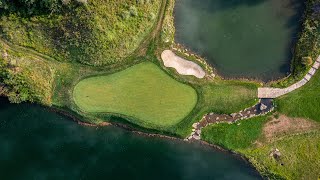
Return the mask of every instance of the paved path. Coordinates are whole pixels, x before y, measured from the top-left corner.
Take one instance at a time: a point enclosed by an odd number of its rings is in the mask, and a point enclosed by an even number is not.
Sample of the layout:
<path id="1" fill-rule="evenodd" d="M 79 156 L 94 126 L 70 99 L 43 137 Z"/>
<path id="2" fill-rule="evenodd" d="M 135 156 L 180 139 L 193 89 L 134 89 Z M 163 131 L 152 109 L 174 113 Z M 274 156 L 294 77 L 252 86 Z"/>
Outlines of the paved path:
<path id="1" fill-rule="evenodd" d="M 258 98 L 276 98 L 291 92 L 303 86 L 313 77 L 316 72 L 320 67 L 320 55 L 314 64 L 309 71 L 302 80 L 286 88 L 259 88 L 258 91 Z"/>

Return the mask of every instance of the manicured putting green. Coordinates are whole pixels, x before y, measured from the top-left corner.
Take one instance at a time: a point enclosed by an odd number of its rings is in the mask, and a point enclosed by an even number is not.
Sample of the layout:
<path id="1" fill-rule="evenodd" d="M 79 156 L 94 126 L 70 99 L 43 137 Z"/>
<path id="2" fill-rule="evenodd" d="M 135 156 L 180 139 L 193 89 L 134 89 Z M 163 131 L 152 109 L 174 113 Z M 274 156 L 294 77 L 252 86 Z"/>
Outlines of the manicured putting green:
<path id="1" fill-rule="evenodd" d="M 154 126 L 161 127 L 165 127 L 177 124 L 179 122 L 191 112 L 197 102 L 197 95 L 195 90 L 191 87 L 175 80 L 165 73 L 157 66 L 149 62 L 145 62 L 134 66 L 120 72 L 113 74 L 88 78 L 81 81 L 77 84 L 74 90 L 74 100 L 77 106 L 84 111 L 94 113 L 116 113 L 132 117 L 137 124 L 147 127 Z"/>

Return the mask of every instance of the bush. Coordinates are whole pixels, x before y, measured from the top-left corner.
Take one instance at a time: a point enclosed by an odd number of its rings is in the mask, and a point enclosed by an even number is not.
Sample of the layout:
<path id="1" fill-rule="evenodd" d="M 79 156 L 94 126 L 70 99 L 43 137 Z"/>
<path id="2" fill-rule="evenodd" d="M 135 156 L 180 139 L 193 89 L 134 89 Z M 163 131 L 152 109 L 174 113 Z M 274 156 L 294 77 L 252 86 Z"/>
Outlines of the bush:
<path id="1" fill-rule="evenodd" d="M 131 6 L 129 9 L 130 14 L 133 16 L 137 16 L 138 14 L 138 12 L 135 6 Z"/>
<path id="2" fill-rule="evenodd" d="M 312 65 L 313 61 L 311 57 L 302 57 L 302 64 L 306 66 L 308 66 Z"/>

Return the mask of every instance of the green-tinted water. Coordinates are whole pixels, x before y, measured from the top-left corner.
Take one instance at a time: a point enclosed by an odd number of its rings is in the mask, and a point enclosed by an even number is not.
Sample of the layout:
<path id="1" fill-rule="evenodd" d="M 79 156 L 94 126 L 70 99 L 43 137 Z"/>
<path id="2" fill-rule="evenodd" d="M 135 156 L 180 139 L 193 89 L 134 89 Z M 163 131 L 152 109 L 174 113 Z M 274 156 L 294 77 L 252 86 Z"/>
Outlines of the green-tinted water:
<path id="1" fill-rule="evenodd" d="M 303 8 L 303 4 L 301 0 L 176 0 L 175 13 L 176 41 L 182 44 L 206 58 L 210 64 L 217 68 L 218 72 L 226 77 L 237 77 L 256 78 L 264 80 L 269 80 L 281 77 L 287 74 L 290 69 L 290 62 L 292 55 L 292 46 L 297 37 L 298 31 L 301 23 L 300 20 Z"/>
<path id="2" fill-rule="evenodd" d="M 121 179 L 198 179 L 259 179 L 258 174 L 242 160 L 232 155 L 226 153 L 220 152 L 206 146 L 175 141 L 158 138 L 152 138 L 140 136 L 131 133 L 114 127 L 89 127 L 81 126 L 70 120 L 40 107 L 29 105 L 10 105 L 0 100 L 0 168 L 1 180 L 12 179 Z"/>

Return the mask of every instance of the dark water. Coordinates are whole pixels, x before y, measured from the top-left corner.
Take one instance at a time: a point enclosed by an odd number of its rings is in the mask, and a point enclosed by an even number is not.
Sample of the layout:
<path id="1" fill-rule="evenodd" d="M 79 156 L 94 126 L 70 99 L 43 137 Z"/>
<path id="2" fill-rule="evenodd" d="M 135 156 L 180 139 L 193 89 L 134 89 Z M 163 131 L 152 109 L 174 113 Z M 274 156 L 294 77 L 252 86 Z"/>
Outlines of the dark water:
<path id="1" fill-rule="evenodd" d="M 175 10 L 176 41 L 182 44 L 206 58 L 218 71 L 222 75 L 229 78 L 240 77 L 259 79 L 266 81 L 278 78 L 284 76 L 289 73 L 293 46 L 297 37 L 301 22 L 300 21 L 304 7 L 302 0 L 177 0 Z"/>
<path id="2" fill-rule="evenodd" d="M 152 138 L 140 136 L 134 134 L 114 127 L 105 127 L 101 128 L 80 126 L 66 118 L 49 111 L 43 108 L 29 105 L 9 105 L 0 100 L 0 180 L 13 179 L 106 179 L 145 179 L 149 180 L 160 179 L 239 179 L 243 180 L 248 179 L 259 179 L 259 175 L 247 164 L 242 160 L 232 155 L 222 152 L 216 151 L 209 147 L 197 144 L 193 144 L 157 138 Z"/>

